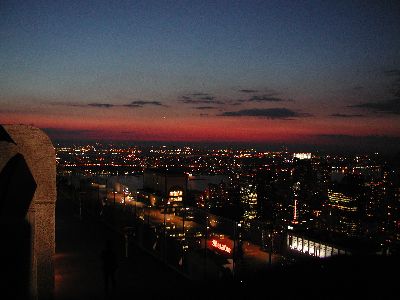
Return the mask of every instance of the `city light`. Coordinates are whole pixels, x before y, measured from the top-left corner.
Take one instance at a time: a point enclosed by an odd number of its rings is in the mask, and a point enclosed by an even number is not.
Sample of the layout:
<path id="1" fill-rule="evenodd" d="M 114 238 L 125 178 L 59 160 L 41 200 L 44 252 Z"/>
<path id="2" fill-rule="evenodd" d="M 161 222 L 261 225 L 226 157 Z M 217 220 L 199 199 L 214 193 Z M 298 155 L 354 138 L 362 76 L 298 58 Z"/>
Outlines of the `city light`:
<path id="1" fill-rule="evenodd" d="M 166 219 L 163 227 L 170 238 L 188 241 L 193 238 L 193 245 L 187 243 L 184 248 L 189 254 L 194 245 L 201 245 L 201 239 L 207 238 L 207 246 L 221 254 L 233 254 L 234 248 L 233 235 L 241 241 L 244 236 L 260 237 L 259 246 L 249 244 L 242 248 L 261 257 L 266 256 L 271 245 L 275 256 L 282 257 L 295 253 L 320 258 L 352 253 L 351 247 L 363 239 L 378 243 L 379 247 L 385 247 L 387 242 L 393 245 L 400 240 L 398 210 L 399 189 L 394 180 L 393 172 L 386 172 L 380 162 L 367 155 L 361 156 L 320 155 L 303 152 L 298 153 L 261 151 L 241 149 L 200 149 L 188 147 L 153 146 L 149 149 L 133 146 L 122 147 L 97 144 L 95 149 L 90 145 L 56 147 L 59 176 L 85 176 L 92 179 L 90 185 L 101 197 L 107 190 L 107 200 L 111 203 L 122 204 L 142 209 L 146 207 L 153 210 L 138 215 L 138 219 L 146 222 Z M 103 183 L 108 178 L 118 181 L 119 175 L 124 175 L 124 180 L 136 178 L 134 185 L 121 183 L 118 190 L 112 190 Z M 280 243 L 274 239 L 287 240 L 287 252 L 279 248 Z M 342 248 L 334 244 L 338 241 L 348 244 L 348 248 Z M 359 182 L 358 186 L 346 184 L 346 180 Z M 381 219 L 380 211 L 384 211 L 385 221 L 373 221 Z M 327 237 L 327 241 L 314 236 Z M 381 243 L 381 236 L 385 237 L 385 243 Z M 193 210 L 198 208 L 202 213 Z"/>
<path id="2" fill-rule="evenodd" d="M 216 248 L 225 252 L 229 254 L 231 254 L 232 249 L 226 245 L 219 242 L 216 240 L 214 238 L 211 242 L 212 247 Z"/>

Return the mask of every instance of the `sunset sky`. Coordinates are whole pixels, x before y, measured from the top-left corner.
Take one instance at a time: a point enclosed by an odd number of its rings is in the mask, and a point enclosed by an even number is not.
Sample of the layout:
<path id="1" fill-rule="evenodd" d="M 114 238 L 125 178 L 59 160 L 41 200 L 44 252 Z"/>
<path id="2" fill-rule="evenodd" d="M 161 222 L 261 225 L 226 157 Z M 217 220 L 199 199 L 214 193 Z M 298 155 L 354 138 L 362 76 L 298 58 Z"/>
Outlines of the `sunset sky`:
<path id="1" fill-rule="evenodd" d="M 0 123 L 32 124 L 46 130 L 52 138 L 142 141 L 227 142 L 306 144 L 364 143 L 399 148 L 400 142 L 400 1 L 128 1 L 31 1 L 1 0 L 0 5 Z"/>

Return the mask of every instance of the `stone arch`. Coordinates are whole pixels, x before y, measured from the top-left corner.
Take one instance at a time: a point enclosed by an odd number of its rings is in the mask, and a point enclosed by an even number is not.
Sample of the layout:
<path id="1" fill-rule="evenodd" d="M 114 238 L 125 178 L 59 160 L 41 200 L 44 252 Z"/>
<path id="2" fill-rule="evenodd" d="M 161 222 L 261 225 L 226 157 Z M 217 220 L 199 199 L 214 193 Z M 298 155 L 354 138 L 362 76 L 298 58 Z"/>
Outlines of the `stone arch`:
<path id="1" fill-rule="evenodd" d="M 0 130 L 0 212 L 1 232 L 5 247 L 1 247 L 0 259 L 6 263 L 6 269 L 1 270 L 8 273 L 7 280 L 3 282 L 5 286 L 5 293 L 12 293 L 13 298 L 48 299 L 53 298 L 54 284 L 55 225 L 56 179 L 56 169 L 55 150 L 49 138 L 44 132 L 37 128 L 25 125 L 1 125 Z"/>

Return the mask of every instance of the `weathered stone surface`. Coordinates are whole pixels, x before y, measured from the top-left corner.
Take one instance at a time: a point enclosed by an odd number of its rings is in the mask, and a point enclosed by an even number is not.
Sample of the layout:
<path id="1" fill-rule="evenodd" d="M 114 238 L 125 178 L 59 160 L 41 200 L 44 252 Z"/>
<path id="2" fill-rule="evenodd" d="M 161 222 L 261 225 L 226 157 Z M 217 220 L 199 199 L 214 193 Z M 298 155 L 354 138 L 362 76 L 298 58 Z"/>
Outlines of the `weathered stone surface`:
<path id="1" fill-rule="evenodd" d="M 44 132 L 37 128 L 31 126 L 19 125 L 3 125 L 4 129 L 8 132 L 10 136 L 16 144 L 18 153 L 22 154 L 31 170 L 37 184 L 37 188 L 34 199 L 35 202 L 46 202 L 55 203 L 56 195 L 56 180 L 55 171 L 56 165 L 55 154 L 55 150 L 48 136 Z"/>
<path id="2" fill-rule="evenodd" d="M 14 156 L 19 155 L 24 159 L 35 182 L 36 188 L 27 213 L 25 217 L 25 221 L 29 225 L 31 249 L 30 250 L 30 263 L 31 267 L 30 276 L 30 293 L 32 298 L 43 299 L 49 299 L 53 297 L 54 283 L 54 267 L 55 239 L 55 212 L 56 190 L 56 169 L 55 150 L 48 136 L 39 129 L 31 126 L 23 125 L 2 125 L 2 136 L 7 138 L 0 138 L 0 172 Z M 18 195 L 23 193 L 15 192 L 15 201 L 18 201 Z M 7 212 L 2 212 L 0 216 L 7 218 Z M 25 186 L 20 186 L 22 191 Z M 11 224 L 13 221 L 6 221 Z M 5 194 L 9 194 L 9 190 Z"/>
<path id="3" fill-rule="evenodd" d="M 0 141 L 0 170 L 2 170 L 9 160 L 18 153 L 17 148 L 17 147 L 15 144 L 4 141 Z"/>

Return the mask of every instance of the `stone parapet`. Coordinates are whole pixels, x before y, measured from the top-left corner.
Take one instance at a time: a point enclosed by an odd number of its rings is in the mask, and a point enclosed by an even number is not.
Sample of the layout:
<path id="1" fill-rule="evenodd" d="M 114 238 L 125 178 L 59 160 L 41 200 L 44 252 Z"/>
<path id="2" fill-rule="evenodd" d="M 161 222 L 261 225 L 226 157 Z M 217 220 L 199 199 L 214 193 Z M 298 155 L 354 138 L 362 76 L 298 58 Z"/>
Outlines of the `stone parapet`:
<path id="1" fill-rule="evenodd" d="M 2 225 L 1 234 L 6 246 L 2 251 L 0 259 L 5 260 L 9 259 L 5 264 L 11 269 L 6 269 L 9 283 L 5 288 L 16 296 L 27 296 L 32 299 L 53 299 L 54 287 L 55 222 L 56 184 L 56 167 L 55 150 L 49 138 L 44 132 L 37 128 L 25 125 L 1 125 L 0 130 L 0 221 Z"/>

